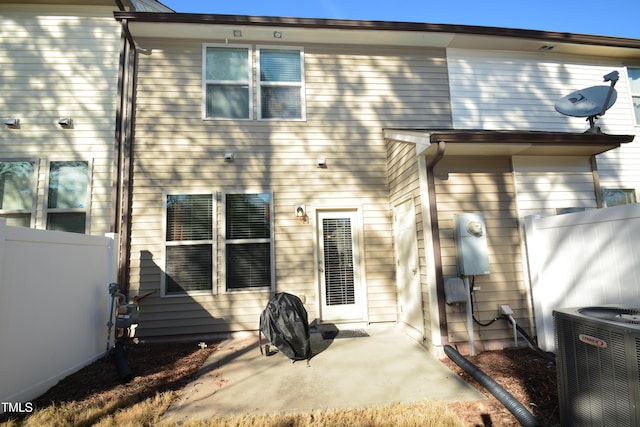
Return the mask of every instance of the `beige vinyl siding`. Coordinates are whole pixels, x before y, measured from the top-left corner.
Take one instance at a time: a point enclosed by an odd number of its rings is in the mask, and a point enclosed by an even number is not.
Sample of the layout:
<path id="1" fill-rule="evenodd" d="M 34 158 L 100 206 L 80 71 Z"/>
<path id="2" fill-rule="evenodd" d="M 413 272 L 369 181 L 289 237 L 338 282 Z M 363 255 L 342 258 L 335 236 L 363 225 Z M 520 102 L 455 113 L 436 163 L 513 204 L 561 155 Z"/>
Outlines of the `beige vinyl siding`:
<path id="1" fill-rule="evenodd" d="M 318 317 L 318 271 L 315 262 L 315 209 L 355 207 L 361 212 L 367 301 L 367 322 L 396 322 L 396 299 L 387 169 L 387 151 L 381 131 L 386 126 L 423 126 L 451 116 L 447 106 L 445 64 L 442 51 L 430 50 L 304 45 L 307 122 L 241 120 L 202 120 L 201 43 L 143 40 L 144 45 L 151 48 L 148 54 L 140 55 L 136 126 L 135 179 L 132 219 L 131 293 L 159 290 L 162 267 L 162 191 L 174 193 L 209 190 L 218 192 L 218 209 L 220 192 L 235 190 L 273 190 L 274 210 L 276 289 L 305 296 L 310 322 Z M 270 296 L 265 292 L 226 293 L 220 275 L 223 245 L 218 241 L 218 273 L 217 294 L 161 298 L 158 292 L 146 300 L 141 315 L 140 335 L 216 332 L 257 328 L 259 316 Z M 295 218 L 295 207 L 305 203 L 310 223 L 302 223 Z M 227 164 L 223 161 L 224 152 L 234 152 L 235 160 Z M 327 168 L 317 168 L 317 158 L 326 158 Z M 218 228 L 223 213 L 218 210 Z"/>
<path id="2" fill-rule="evenodd" d="M 24 158 L 39 159 L 38 168 L 36 228 L 46 228 L 46 221 L 44 201 L 47 190 L 46 180 L 48 161 L 73 160 L 87 160 L 92 162 L 91 223 L 89 233 L 100 235 L 110 231 L 112 178 L 120 40 L 121 27 L 113 18 L 113 7 L 62 6 L 43 5 L 1 5 L 0 11 L 0 86 L 2 93 L 0 108 L 4 117 L 20 118 L 20 129 L 0 129 L 0 159 Z M 73 119 L 73 129 L 63 129 L 58 124 L 59 118 L 67 116 Z"/>
<path id="3" fill-rule="evenodd" d="M 640 126 L 635 126 L 626 65 L 617 58 L 601 58 L 597 59 L 548 53 L 527 53 L 449 49 L 447 53 L 452 99 L 452 110 L 454 126 L 461 129 L 497 129 L 584 132 L 589 126 L 584 118 L 563 116 L 555 111 L 554 104 L 560 98 L 574 91 L 592 86 L 610 84 L 603 82 L 603 76 L 613 71 L 619 71 L 620 78 L 616 85 L 617 101 L 596 123 L 604 133 L 637 135 L 633 142 L 597 156 L 597 167 L 602 188 L 634 188 L 640 197 Z"/>
<path id="4" fill-rule="evenodd" d="M 523 277 L 520 239 L 518 225 L 513 174 L 509 157 L 485 157 L 445 156 L 437 165 L 434 172 L 435 176 L 443 271 L 444 278 L 458 276 L 457 257 L 454 235 L 454 214 L 476 212 L 484 214 L 486 220 L 490 275 L 475 276 L 475 286 L 480 288 L 473 293 L 475 317 L 482 322 L 487 322 L 498 315 L 498 304 L 509 304 L 514 311 L 514 317 L 519 324 L 526 325 L 527 313 L 527 293 Z M 453 305 L 446 308 L 448 339 L 452 342 L 468 341 L 464 306 Z M 503 322 L 497 322 L 488 327 L 480 327 L 474 323 L 474 332 L 476 340 L 498 340 L 512 338 L 512 330 Z"/>
<path id="5" fill-rule="evenodd" d="M 430 284 L 428 280 L 427 268 L 432 268 L 432 264 L 427 262 L 425 247 L 425 236 L 423 222 L 423 209 L 428 209 L 428 200 L 423 202 L 418 170 L 418 160 L 414 144 L 389 141 L 388 146 L 390 201 L 392 207 L 408 197 L 413 198 L 416 216 L 416 227 L 419 258 L 420 280 L 422 291 L 422 302 L 424 337 L 430 341 L 433 332 L 431 328 L 431 315 L 428 302 L 430 292 L 435 292 L 435 283 Z M 446 127 L 445 122 L 441 126 Z"/>

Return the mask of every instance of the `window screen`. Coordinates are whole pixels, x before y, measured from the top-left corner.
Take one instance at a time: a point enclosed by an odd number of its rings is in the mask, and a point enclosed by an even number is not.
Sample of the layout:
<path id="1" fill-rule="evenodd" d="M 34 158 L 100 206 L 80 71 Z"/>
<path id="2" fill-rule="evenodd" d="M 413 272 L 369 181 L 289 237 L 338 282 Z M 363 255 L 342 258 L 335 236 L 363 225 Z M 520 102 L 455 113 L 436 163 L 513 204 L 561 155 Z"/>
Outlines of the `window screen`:
<path id="1" fill-rule="evenodd" d="M 85 233 L 87 221 L 90 183 L 89 168 L 89 161 L 53 161 L 50 163 L 47 208 L 47 229 L 81 233 Z"/>
<path id="2" fill-rule="evenodd" d="M 249 55 L 250 51 L 248 47 L 223 47 L 205 46 L 205 68 L 204 72 L 205 86 L 205 117 L 211 118 L 250 119 L 251 99 L 250 66 Z"/>
<path id="3" fill-rule="evenodd" d="M 7 225 L 29 227 L 31 224 L 31 219 L 34 195 L 33 191 L 34 187 L 34 181 L 35 163 L 28 161 L 6 161 L 0 163 L 0 217 L 7 218 Z"/>
<path id="4" fill-rule="evenodd" d="M 227 194 L 225 202 L 225 216 L 226 221 L 225 236 L 226 278 L 227 290 L 234 290 L 250 288 L 270 288 L 272 284 L 272 277 L 271 256 L 272 252 L 271 223 L 271 195 L 264 193 L 254 194 Z"/>
<path id="5" fill-rule="evenodd" d="M 213 289 L 213 224 L 214 210 L 212 194 L 189 194 L 185 195 L 166 195 L 165 278 L 165 294 L 173 294 L 186 293 L 192 291 L 209 291 Z"/>
<path id="6" fill-rule="evenodd" d="M 259 54 L 260 108 L 260 119 L 303 119 L 303 56 L 301 50 L 261 49 Z"/>

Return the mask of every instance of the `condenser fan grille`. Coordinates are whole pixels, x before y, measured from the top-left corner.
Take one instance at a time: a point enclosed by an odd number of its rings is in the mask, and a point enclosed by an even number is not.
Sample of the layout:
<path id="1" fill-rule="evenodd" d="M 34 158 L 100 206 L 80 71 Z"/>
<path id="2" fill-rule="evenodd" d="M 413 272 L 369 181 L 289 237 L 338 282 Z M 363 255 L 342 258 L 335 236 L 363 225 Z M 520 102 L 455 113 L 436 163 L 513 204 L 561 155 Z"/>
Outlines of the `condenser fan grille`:
<path id="1" fill-rule="evenodd" d="M 608 307 L 587 307 L 577 310 L 581 314 L 590 317 L 619 323 L 627 325 L 633 325 L 640 326 L 640 309 L 634 308 Z"/>

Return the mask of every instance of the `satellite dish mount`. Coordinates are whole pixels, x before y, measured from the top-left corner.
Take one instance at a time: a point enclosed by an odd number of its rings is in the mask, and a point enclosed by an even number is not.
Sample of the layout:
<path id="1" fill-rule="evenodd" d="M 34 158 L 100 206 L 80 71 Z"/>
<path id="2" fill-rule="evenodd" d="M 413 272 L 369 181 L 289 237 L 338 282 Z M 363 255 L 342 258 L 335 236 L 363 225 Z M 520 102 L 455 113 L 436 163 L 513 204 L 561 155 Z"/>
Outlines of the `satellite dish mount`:
<path id="1" fill-rule="evenodd" d="M 610 86 L 595 86 L 576 91 L 569 94 L 558 100 L 555 104 L 555 109 L 562 114 L 569 116 L 580 117 L 586 117 L 590 127 L 585 133 L 602 133 L 600 129 L 596 124 L 596 120 L 600 117 L 604 115 L 607 109 L 611 108 L 617 99 L 617 93 L 614 88 L 619 78 L 619 71 L 614 71 L 603 76 L 605 82 L 610 82 Z"/>

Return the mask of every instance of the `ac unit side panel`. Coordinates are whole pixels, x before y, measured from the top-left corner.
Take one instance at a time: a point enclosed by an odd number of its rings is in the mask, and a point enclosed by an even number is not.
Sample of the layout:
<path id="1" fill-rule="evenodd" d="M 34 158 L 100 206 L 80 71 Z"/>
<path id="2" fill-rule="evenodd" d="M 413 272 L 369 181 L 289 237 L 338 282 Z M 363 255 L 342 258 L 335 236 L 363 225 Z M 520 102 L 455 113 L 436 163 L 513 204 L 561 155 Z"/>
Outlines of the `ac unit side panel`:
<path id="1" fill-rule="evenodd" d="M 606 425 L 625 426 L 633 426 L 640 425 L 639 409 L 640 403 L 640 379 L 638 374 L 640 367 L 640 334 L 631 334 L 627 328 L 616 328 L 605 322 L 595 321 L 567 313 L 555 312 L 554 317 L 556 327 L 558 386 L 562 426 L 602 426 Z"/>

